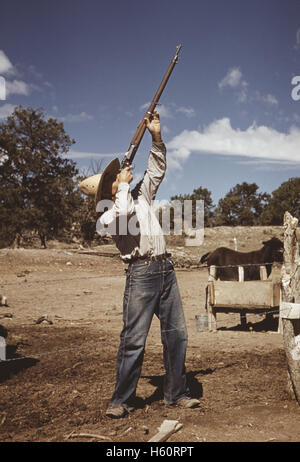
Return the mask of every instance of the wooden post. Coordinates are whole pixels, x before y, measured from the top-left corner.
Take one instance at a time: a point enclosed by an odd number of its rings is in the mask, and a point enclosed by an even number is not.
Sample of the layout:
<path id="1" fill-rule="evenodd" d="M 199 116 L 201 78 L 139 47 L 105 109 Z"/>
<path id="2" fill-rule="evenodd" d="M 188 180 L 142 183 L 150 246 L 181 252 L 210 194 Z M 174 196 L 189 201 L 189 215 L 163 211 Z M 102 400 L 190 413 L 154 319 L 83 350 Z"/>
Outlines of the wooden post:
<path id="1" fill-rule="evenodd" d="M 260 280 L 267 280 L 267 272 L 266 267 L 265 265 L 261 265 L 259 269 L 260 269 Z M 265 318 L 266 320 L 267 326 L 271 325 L 273 320 L 273 314 L 267 313 Z"/>
<path id="2" fill-rule="evenodd" d="M 213 265 L 209 267 L 209 281 L 217 280 L 216 279 L 216 266 Z"/>
<path id="3" fill-rule="evenodd" d="M 286 212 L 284 216 L 284 262 L 281 273 L 281 288 L 282 298 L 280 308 L 280 316 L 282 319 L 282 325 L 284 346 L 287 360 L 288 372 L 294 393 L 298 403 L 300 406 L 300 268 L 299 245 L 297 238 L 296 231 L 298 220 Z"/>
<path id="4" fill-rule="evenodd" d="M 267 280 L 267 274 L 266 267 L 265 265 L 261 265 L 260 268 L 260 280 Z"/>
<path id="5" fill-rule="evenodd" d="M 247 320 L 246 313 L 240 312 L 240 322 L 242 327 L 246 327 L 247 323 Z M 239 282 L 244 282 L 244 267 L 242 266 L 238 266 L 238 272 Z"/>
<path id="6" fill-rule="evenodd" d="M 213 283 L 216 279 L 216 266 L 210 266 L 209 268 L 209 272 L 208 293 L 208 325 L 209 331 L 216 331 L 217 329 L 216 311 L 213 306 L 214 299 L 213 294 Z"/>
<path id="7" fill-rule="evenodd" d="M 234 240 L 234 245 L 235 249 L 233 250 L 237 251 L 238 250 L 237 239 L 235 236 L 233 240 Z"/>
<path id="8" fill-rule="evenodd" d="M 8 306 L 7 299 L 7 297 L 3 295 L 0 294 L 0 306 Z"/>
<path id="9" fill-rule="evenodd" d="M 239 278 L 239 282 L 244 282 L 244 267 L 242 266 L 238 266 L 238 272 Z"/>

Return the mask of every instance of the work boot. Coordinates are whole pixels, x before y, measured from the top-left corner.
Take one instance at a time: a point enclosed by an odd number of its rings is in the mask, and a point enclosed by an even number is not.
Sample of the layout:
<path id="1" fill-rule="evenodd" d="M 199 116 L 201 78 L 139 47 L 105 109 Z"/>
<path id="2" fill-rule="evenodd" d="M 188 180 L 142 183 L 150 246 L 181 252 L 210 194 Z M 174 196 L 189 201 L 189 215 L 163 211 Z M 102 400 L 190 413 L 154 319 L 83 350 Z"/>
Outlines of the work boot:
<path id="1" fill-rule="evenodd" d="M 188 398 L 183 398 L 177 401 L 176 404 L 179 407 L 186 409 L 198 407 L 200 405 L 200 401 L 197 399 L 190 398 L 186 397 Z"/>
<path id="2" fill-rule="evenodd" d="M 120 405 L 118 406 L 110 406 L 107 408 L 106 415 L 112 418 L 122 418 L 126 416 L 128 412 L 127 410 L 124 406 Z"/>

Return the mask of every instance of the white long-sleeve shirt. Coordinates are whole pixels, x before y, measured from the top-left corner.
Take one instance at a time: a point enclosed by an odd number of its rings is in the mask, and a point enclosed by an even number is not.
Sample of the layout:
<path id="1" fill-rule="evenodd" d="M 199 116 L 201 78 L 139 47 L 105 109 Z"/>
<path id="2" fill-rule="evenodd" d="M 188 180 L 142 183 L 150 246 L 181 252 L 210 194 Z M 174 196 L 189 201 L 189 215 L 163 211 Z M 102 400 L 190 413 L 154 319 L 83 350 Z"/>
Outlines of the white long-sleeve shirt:
<path id="1" fill-rule="evenodd" d="M 152 205 L 156 195 L 158 188 L 164 177 L 166 169 L 166 149 L 163 142 L 159 143 L 153 142 L 148 161 L 148 167 L 141 182 L 138 183 L 131 193 L 128 183 L 120 183 L 113 206 L 100 217 L 97 224 L 97 230 L 99 234 L 103 235 L 108 231 L 112 236 L 119 250 L 124 261 L 130 261 L 140 256 L 154 256 L 166 253 L 166 247 L 162 229 L 154 212 Z"/>

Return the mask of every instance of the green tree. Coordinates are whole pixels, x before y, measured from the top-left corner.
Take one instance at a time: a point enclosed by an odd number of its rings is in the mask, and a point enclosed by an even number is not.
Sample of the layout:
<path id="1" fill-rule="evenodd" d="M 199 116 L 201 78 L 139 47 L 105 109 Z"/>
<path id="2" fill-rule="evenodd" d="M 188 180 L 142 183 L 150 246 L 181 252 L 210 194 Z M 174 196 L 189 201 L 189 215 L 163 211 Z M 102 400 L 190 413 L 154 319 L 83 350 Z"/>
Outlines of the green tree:
<path id="1" fill-rule="evenodd" d="M 275 190 L 273 192 L 268 204 L 262 214 L 260 220 L 260 224 L 265 225 L 283 225 L 283 220 L 284 214 L 287 210 L 296 218 L 300 219 L 300 177 L 294 177 L 283 183 Z"/>
<path id="2" fill-rule="evenodd" d="M 83 199 L 81 203 L 74 216 L 75 223 L 77 224 L 77 228 L 82 239 L 82 243 L 90 246 L 93 240 L 97 240 L 99 243 L 103 240 L 100 235 L 96 233 L 96 227 L 97 219 L 99 214 L 95 211 L 95 202 L 94 197 L 88 196 L 83 196 Z M 102 169 L 103 159 L 101 159 L 96 161 L 92 159 L 89 167 L 82 171 L 80 176 L 77 177 L 78 182 L 80 182 L 91 175 L 94 175 L 100 173 Z"/>
<path id="3" fill-rule="evenodd" d="M 204 200 L 204 226 L 211 226 L 213 221 L 214 213 L 214 205 L 211 196 L 211 192 L 205 188 L 199 187 L 193 190 L 192 194 L 176 195 L 171 197 L 171 201 L 175 201 L 175 200 L 179 201 L 183 203 L 186 200 L 192 200 L 193 208 L 193 227 L 195 224 L 195 205 L 197 200 Z"/>
<path id="4" fill-rule="evenodd" d="M 45 120 L 43 109 L 24 108 L 19 105 L 0 127 L 0 151 L 3 155 L 0 164 L 0 220 L 1 224 L 0 235 L 3 244 L 13 242 L 16 232 L 21 234 L 26 230 L 33 230 L 39 233 L 42 245 L 46 247 L 46 238 L 57 237 L 66 229 L 70 228 L 74 211 L 82 199 L 76 187 L 75 175 L 78 173 L 74 162 L 63 157 L 75 141 L 66 134 L 63 124 L 52 118 Z"/>
<path id="5" fill-rule="evenodd" d="M 215 225 L 242 226 L 251 226 L 259 224 L 259 219 L 271 196 L 266 193 L 258 193 L 259 187 L 254 183 L 250 184 L 244 181 L 242 184 L 238 184 L 227 193 L 224 198 L 220 199 L 217 208 L 216 207 Z"/>
<path id="6" fill-rule="evenodd" d="M 95 210 L 95 202 L 93 197 L 84 197 L 80 205 L 77 209 L 74 215 L 74 223 L 76 223 L 76 227 L 78 230 L 77 234 L 82 239 L 82 244 L 86 244 L 90 246 L 93 240 L 96 239 L 101 242 L 100 236 L 96 232 L 97 214 Z"/>

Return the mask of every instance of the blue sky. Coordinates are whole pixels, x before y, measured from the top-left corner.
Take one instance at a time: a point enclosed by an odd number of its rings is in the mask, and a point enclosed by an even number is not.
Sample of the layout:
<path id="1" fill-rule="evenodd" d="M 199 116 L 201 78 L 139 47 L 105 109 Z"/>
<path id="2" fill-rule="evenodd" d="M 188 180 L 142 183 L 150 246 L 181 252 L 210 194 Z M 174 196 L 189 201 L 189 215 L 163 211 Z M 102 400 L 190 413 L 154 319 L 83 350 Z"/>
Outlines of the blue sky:
<path id="1" fill-rule="evenodd" d="M 6 80 L 6 100 L 0 100 L 0 115 L 1 121 L 18 105 L 44 108 L 46 114 L 64 122 L 66 132 L 77 141 L 69 154 L 83 170 L 91 165 L 91 160 L 103 160 L 103 166 L 115 155 L 122 157 L 145 110 L 145 105 L 150 102 L 166 70 L 178 44 L 183 44 L 180 59 L 162 96 L 160 110 L 163 129 L 163 137 L 168 149 L 168 172 L 159 192 L 158 199 L 169 199 L 173 194 L 188 193 L 200 185 L 210 190 L 215 204 L 235 185 L 244 181 L 257 183 L 261 191 L 270 193 L 285 181 L 300 174 L 300 101 L 292 99 L 292 78 L 300 75 L 300 2 L 296 0 L 184 0 L 154 0 L 147 2 L 132 0 L 25 0 L 12 0 L 0 3 L 0 75 Z M 139 179 L 145 169 L 151 141 L 150 135 L 146 133 L 135 160 L 135 179 Z"/>

